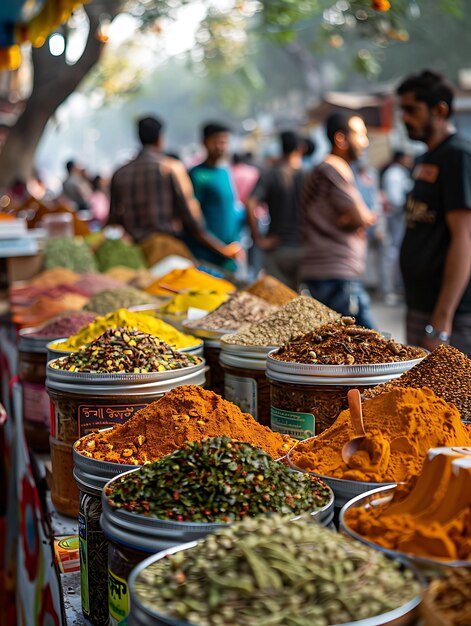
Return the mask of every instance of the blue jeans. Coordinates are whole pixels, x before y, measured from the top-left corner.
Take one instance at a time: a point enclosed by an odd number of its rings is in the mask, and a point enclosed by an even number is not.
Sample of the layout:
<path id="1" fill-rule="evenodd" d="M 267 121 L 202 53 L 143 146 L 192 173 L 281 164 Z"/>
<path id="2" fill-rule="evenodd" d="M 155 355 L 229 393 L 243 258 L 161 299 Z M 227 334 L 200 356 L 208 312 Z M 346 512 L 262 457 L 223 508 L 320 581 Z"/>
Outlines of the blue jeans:
<path id="1" fill-rule="evenodd" d="M 369 328 L 375 328 L 370 312 L 370 300 L 368 294 L 359 280 L 335 279 L 313 279 L 303 281 L 309 290 L 311 296 L 329 307 L 345 316 L 351 316 L 355 317 L 357 324 Z"/>

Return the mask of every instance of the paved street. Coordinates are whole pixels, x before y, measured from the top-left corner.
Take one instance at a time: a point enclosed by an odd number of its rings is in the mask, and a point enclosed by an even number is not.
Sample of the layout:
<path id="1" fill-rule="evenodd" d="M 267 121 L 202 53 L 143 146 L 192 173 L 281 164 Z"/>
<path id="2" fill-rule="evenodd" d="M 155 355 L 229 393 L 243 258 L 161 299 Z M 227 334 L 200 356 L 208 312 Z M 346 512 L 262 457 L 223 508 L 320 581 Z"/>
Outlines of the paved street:
<path id="1" fill-rule="evenodd" d="M 372 315 L 377 327 L 381 332 L 390 333 L 398 342 L 405 342 L 405 307 L 403 303 L 393 306 L 386 306 L 383 303 L 372 298 Z"/>

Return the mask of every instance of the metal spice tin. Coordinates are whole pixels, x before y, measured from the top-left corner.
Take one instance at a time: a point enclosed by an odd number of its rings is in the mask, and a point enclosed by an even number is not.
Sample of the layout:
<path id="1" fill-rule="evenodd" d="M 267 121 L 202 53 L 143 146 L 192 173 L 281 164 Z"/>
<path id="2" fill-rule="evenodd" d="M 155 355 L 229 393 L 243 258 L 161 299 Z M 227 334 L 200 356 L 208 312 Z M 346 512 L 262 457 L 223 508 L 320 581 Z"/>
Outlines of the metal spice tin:
<path id="1" fill-rule="evenodd" d="M 158 561 L 163 559 L 170 555 L 186 550 L 190 550 L 196 547 L 197 542 L 193 541 L 161 552 L 148 558 L 135 567 L 129 577 L 128 585 L 130 590 L 131 602 L 131 609 L 128 619 L 128 626 L 194 626 L 190 623 L 156 613 L 142 604 L 134 591 L 135 584 L 142 571 Z M 412 626 L 419 617 L 419 608 L 422 596 L 418 595 L 402 606 L 381 615 L 365 619 L 333 626 Z"/>
<path id="2" fill-rule="evenodd" d="M 346 365 L 322 365 L 280 361 L 272 357 L 272 353 L 268 353 L 266 377 L 270 380 L 271 406 L 271 426 L 272 430 L 300 439 L 304 439 L 318 434 L 332 425 L 340 412 L 348 407 L 347 396 L 348 390 L 353 387 L 363 389 L 387 382 L 396 378 L 422 360 L 418 359 L 406 361 L 380 364 Z"/>
<path id="3" fill-rule="evenodd" d="M 101 498 L 102 489 L 109 480 L 121 473 L 138 467 L 107 462 L 87 457 L 77 452 L 74 445 L 73 453 L 74 465 L 73 474 L 79 490 L 79 513 L 78 517 L 80 552 L 81 591 L 82 610 L 84 617 L 96 626 L 106 626 L 109 620 L 108 599 L 108 544 L 99 524 L 102 511 Z"/>
<path id="4" fill-rule="evenodd" d="M 95 430 L 125 422 L 131 418 L 137 410 L 160 398 L 163 394 L 177 386 L 189 384 L 200 385 L 205 384 L 205 363 L 203 359 L 199 364 L 175 370 L 142 374 L 102 374 L 75 372 L 53 369 L 48 363 L 46 385 L 51 402 L 51 446 L 53 475 L 52 496 L 57 509 L 66 515 L 76 516 L 78 503 L 70 484 L 74 487 L 73 476 L 72 446 L 77 439 Z M 60 461 L 61 471 L 56 466 Z"/>

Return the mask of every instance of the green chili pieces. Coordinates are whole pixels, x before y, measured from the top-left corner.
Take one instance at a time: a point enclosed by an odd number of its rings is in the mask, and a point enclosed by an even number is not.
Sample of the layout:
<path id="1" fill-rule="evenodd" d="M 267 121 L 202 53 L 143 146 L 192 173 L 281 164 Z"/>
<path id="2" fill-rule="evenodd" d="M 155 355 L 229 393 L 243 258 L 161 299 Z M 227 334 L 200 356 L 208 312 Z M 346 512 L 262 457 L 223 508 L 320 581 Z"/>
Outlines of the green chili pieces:
<path id="1" fill-rule="evenodd" d="M 306 474 L 291 471 L 283 465 L 274 461 L 263 451 L 249 444 L 233 441 L 226 437 L 217 437 L 187 444 L 187 446 L 155 462 L 147 464 L 135 472 L 114 481 L 107 494 L 110 504 L 116 508 L 122 508 L 138 514 L 177 521 L 206 522 L 231 522 L 247 516 L 253 516 L 275 512 L 293 515 L 318 509 L 329 502 L 331 492 L 323 482 Z"/>

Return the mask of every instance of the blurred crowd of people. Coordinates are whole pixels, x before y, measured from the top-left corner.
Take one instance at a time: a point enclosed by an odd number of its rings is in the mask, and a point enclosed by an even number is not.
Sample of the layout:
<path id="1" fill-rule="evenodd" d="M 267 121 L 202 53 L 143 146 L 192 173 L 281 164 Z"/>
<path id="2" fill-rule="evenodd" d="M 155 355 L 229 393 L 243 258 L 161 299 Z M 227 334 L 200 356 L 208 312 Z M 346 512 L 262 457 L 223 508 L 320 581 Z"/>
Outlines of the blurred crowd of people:
<path id="1" fill-rule="evenodd" d="M 142 148 L 136 157 L 115 172 L 109 182 L 100 176 L 90 177 L 83 166 L 73 159 L 67 163 L 62 195 L 79 212 L 88 212 L 96 225 L 117 224 L 136 242 L 155 232 L 165 233 L 183 240 L 199 261 L 252 278 L 263 269 L 294 289 L 304 290 L 342 314 L 355 316 L 360 324 L 374 328 L 367 290 L 375 274 L 374 286 L 385 303 L 393 305 L 405 296 L 408 312 L 408 340 L 430 347 L 450 340 L 469 353 L 471 340 L 470 234 L 471 196 L 471 149 L 456 133 L 451 124 L 453 92 L 441 75 L 426 71 L 405 80 L 397 91 L 403 119 L 409 137 L 424 142 L 428 151 L 414 163 L 411 155 L 398 149 L 378 172 L 367 163 L 368 134 L 363 118 L 356 114 L 332 113 L 324 125 L 331 150 L 315 167 L 304 165 L 317 149 L 313 142 L 291 129 L 279 134 L 279 157 L 260 168 L 250 153 L 230 155 L 230 127 L 212 120 L 201 128 L 201 141 L 207 155 L 203 161 L 188 170 L 178 158 L 165 152 L 163 121 L 151 116 L 139 120 L 137 130 Z"/>

